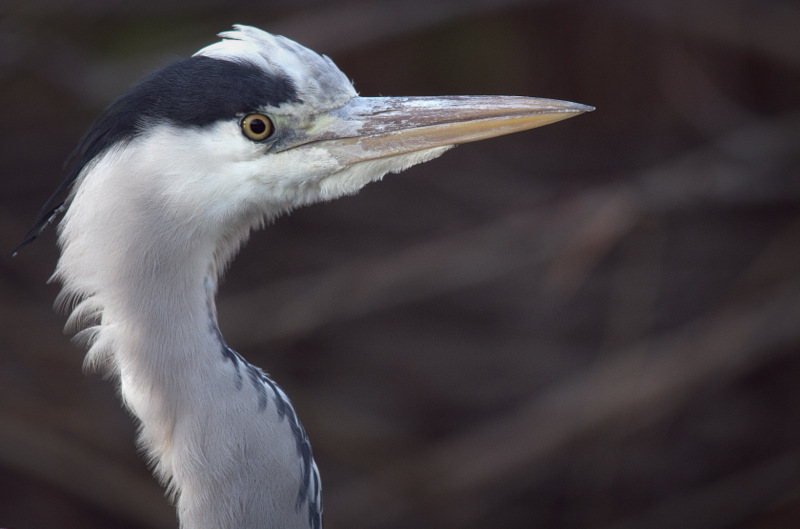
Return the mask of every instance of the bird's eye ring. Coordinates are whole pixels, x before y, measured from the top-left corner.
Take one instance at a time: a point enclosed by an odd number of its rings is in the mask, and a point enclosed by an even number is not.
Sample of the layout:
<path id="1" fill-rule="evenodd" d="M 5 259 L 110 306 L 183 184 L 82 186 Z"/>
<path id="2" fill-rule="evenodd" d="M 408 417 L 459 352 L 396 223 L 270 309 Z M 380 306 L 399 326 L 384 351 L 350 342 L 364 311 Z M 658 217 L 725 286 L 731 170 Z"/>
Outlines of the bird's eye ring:
<path id="1" fill-rule="evenodd" d="M 264 114 L 256 113 L 252 113 L 245 116 L 241 122 L 242 133 L 249 139 L 253 141 L 262 141 L 268 139 L 273 133 L 275 129 L 274 125 L 271 119 Z"/>

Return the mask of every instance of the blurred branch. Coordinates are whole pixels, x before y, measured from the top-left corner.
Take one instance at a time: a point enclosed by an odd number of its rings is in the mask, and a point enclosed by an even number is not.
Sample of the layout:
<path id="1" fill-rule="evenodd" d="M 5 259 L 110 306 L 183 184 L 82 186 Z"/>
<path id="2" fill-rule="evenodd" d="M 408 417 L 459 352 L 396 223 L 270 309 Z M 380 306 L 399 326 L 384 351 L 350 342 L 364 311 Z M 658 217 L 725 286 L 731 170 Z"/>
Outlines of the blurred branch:
<path id="1" fill-rule="evenodd" d="M 793 203 L 800 199 L 800 181 L 796 177 L 796 169 L 800 164 L 800 113 L 794 112 L 773 118 L 749 122 L 732 131 L 720 135 L 702 148 L 687 152 L 659 166 L 651 168 L 632 178 L 639 183 L 643 207 L 648 211 L 675 211 L 686 208 L 695 208 L 710 203 L 747 205 Z"/>
<path id="2" fill-rule="evenodd" d="M 758 52 L 771 59 L 780 60 L 793 65 L 800 65 L 800 10 L 795 3 L 787 2 L 763 2 L 756 0 L 717 0 L 702 2 L 681 1 L 665 2 L 644 2 L 633 0 L 618 0 L 612 5 L 627 12 L 644 18 L 668 28 L 683 31 L 700 38 L 714 40 L 726 45 Z"/>
<path id="3" fill-rule="evenodd" d="M 375 472 L 376 479 L 372 486 L 336 492 L 335 503 L 346 506 L 342 510 L 363 521 L 363 516 L 383 516 L 377 512 L 364 513 L 374 501 L 386 507 L 386 501 L 395 501 L 385 510 L 394 517 L 413 509 L 406 501 L 409 493 L 436 498 L 437 503 L 447 503 L 448 519 L 473 519 L 497 507 L 494 498 L 514 489 L 517 481 L 534 479 L 548 460 L 601 430 L 613 431 L 615 436 L 624 436 L 675 411 L 696 391 L 712 380 L 718 384 L 794 351 L 790 346 L 800 341 L 800 330 L 796 315 L 800 313 L 800 283 L 778 287 L 771 294 L 721 309 L 716 313 L 659 338 L 651 339 L 604 358 L 589 368 L 554 383 L 550 390 L 535 396 L 526 404 L 509 413 L 445 440 L 413 460 L 397 461 Z M 725 516 L 724 511 L 706 512 L 706 527 L 719 527 L 722 521 L 711 518 Z M 749 484 L 746 480 L 734 479 L 733 485 Z M 747 493 L 748 489 L 737 491 L 735 497 Z"/>
<path id="4" fill-rule="evenodd" d="M 473 16 L 521 5 L 529 6 L 551 4 L 555 0 L 440 0 L 435 2 L 415 0 L 391 0 L 379 2 L 363 0 L 355 3 L 337 4 L 326 4 L 312 11 L 307 11 L 276 21 L 273 30 L 286 34 L 312 48 L 330 53 L 367 46 L 383 40 L 392 38 L 461 17 Z"/>
<path id="5" fill-rule="evenodd" d="M 734 472 L 729 476 L 703 487 L 682 492 L 630 518 L 611 525 L 606 529 L 637 529 L 645 527 L 649 529 L 711 529 L 735 526 L 738 522 L 752 518 L 752 513 L 758 511 L 795 483 L 800 470 L 800 451 L 791 451 L 779 455 L 765 462 Z M 752 526 L 764 527 L 760 523 Z"/>
<path id="6" fill-rule="evenodd" d="M 174 511 L 165 500 L 161 489 L 151 477 L 135 474 L 115 459 L 104 457 L 86 446 L 28 421 L 22 422 L 0 410 L 0 467 L 7 467 L 55 486 L 109 513 L 143 527 L 158 529 L 172 528 L 176 524 Z"/>

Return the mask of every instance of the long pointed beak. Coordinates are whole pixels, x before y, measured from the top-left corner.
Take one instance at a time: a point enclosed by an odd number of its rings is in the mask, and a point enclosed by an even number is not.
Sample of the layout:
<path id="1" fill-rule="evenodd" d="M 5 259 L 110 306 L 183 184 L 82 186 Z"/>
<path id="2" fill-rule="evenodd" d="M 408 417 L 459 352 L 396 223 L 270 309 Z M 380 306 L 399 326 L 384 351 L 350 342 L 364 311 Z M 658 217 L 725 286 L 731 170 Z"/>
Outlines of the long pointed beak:
<path id="1" fill-rule="evenodd" d="M 518 96 L 449 96 L 442 97 L 355 97 L 342 107 L 320 117 L 312 128 L 306 142 L 322 146 L 345 166 L 359 162 L 481 140 L 539 127 L 594 110 L 591 106 L 564 101 Z"/>

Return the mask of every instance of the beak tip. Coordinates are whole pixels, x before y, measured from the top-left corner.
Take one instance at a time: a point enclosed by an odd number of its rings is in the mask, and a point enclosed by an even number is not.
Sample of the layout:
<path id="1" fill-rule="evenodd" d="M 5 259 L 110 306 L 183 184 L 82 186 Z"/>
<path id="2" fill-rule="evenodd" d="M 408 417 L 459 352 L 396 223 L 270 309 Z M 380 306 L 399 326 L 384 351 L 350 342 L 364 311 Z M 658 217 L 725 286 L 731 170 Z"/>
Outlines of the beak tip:
<path id="1" fill-rule="evenodd" d="M 562 102 L 563 106 L 561 111 L 579 114 L 595 111 L 593 110 L 597 109 L 593 106 L 577 103 L 564 101 Z"/>

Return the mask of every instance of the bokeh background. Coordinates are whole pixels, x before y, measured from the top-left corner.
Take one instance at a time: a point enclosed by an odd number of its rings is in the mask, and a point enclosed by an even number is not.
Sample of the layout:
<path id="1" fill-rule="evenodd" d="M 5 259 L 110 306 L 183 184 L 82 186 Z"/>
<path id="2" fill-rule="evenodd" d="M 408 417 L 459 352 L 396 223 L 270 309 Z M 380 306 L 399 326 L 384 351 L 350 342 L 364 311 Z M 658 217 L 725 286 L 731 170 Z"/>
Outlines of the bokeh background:
<path id="1" fill-rule="evenodd" d="M 405 0 L 359 1 L 83 0 L 5 0 L 0 6 L 0 250 L 9 251 L 21 240 L 39 208 L 64 175 L 61 164 L 99 111 L 146 72 L 216 40 L 215 34 L 238 22 L 281 33 L 333 58 L 365 95 L 521 94 L 571 100 L 598 106 L 596 112 L 530 132 L 460 147 L 439 159 L 367 187 L 357 196 L 300 210 L 256 234 L 234 264 L 219 296 L 221 327 L 229 343 L 285 386 L 309 432 L 324 481 L 326 528 L 549 528 L 648 529 L 797 528 L 800 520 L 800 5 L 788 0 L 620 1 Z M 58 288 L 46 282 L 58 259 L 53 229 L 15 258 L 0 258 L 0 528 L 177 528 L 175 514 L 135 450 L 135 425 L 119 404 L 112 382 L 81 372 L 82 352 L 61 333 L 65 317 L 51 310 Z"/>

